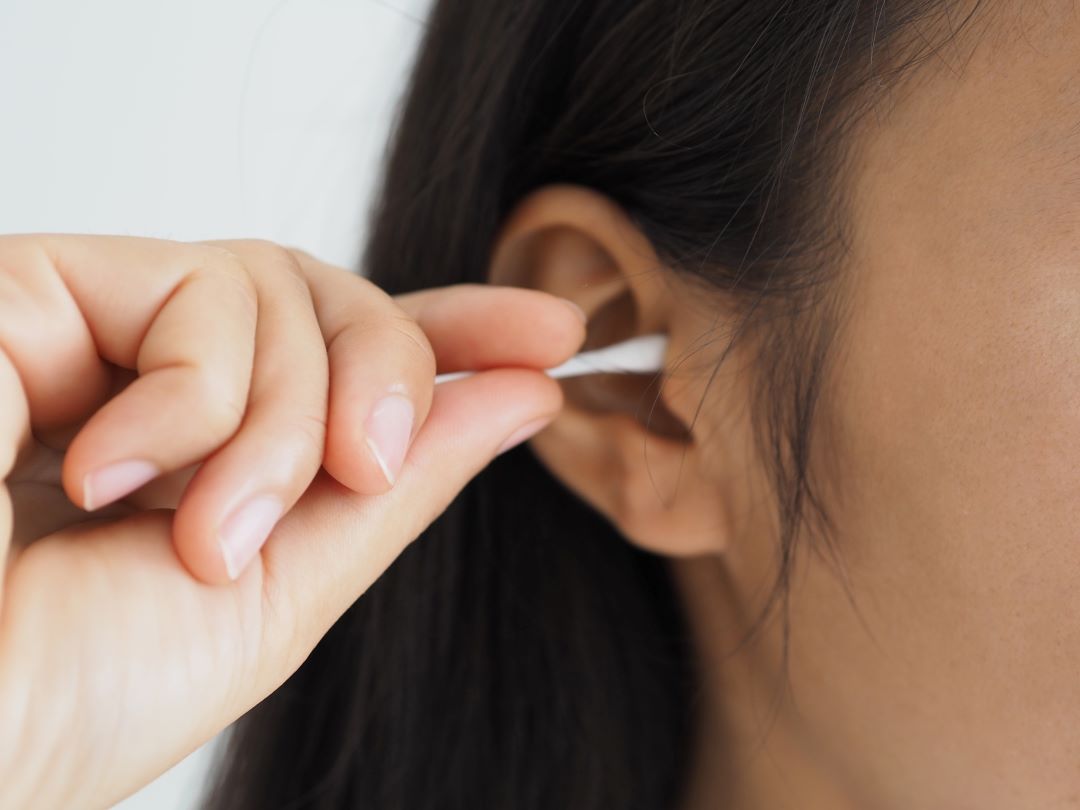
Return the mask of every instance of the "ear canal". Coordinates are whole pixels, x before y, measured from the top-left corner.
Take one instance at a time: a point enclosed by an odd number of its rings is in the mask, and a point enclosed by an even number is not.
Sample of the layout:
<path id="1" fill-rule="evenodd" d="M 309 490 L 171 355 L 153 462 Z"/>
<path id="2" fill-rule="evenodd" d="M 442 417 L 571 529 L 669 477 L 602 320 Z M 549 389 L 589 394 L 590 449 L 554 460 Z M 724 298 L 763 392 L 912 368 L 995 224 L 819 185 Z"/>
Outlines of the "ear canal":
<path id="1" fill-rule="evenodd" d="M 526 198 L 508 219 L 492 254 L 489 281 L 537 289 L 575 301 L 587 314 L 586 339 L 580 351 L 589 351 L 667 329 L 663 295 L 666 289 L 655 281 L 653 258 L 639 249 L 625 248 L 626 234 L 612 213 L 614 206 L 601 203 L 601 197 L 553 185 Z M 600 373 L 560 379 L 569 404 L 597 415 L 621 413 L 634 418 L 651 433 L 680 441 L 689 441 L 689 431 L 662 399 L 663 373 Z"/>
<path id="2" fill-rule="evenodd" d="M 640 320 L 637 304 L 629 288 L 623 286 L 621 291 L 591 309 L 587 309 L 588 317 L 586 339 L 582 350 L 592 350 L 617 343 L 635 335 Z"/>
<path id="3" fill-rule="evenodd" d="M 683 422 L 667 408 L 660 394 L 663 378 L 663 373 L 650 372 L 643 374 L 624 373 L 616 374 L 593 374 L 586 377 L 570 378 L 563 381 L 564 393 L 568 400 L 578 407 L 593 412 L 621 412 L 634 417 L 652 433 L 679 440 L 689 441 L 690 434 Z M 634 296 L 627 287 L 622 292 L 607 301 L 590 313 L 583 351 L 601 348 L 635 336 L 639 330 L 640 321 Z"/>

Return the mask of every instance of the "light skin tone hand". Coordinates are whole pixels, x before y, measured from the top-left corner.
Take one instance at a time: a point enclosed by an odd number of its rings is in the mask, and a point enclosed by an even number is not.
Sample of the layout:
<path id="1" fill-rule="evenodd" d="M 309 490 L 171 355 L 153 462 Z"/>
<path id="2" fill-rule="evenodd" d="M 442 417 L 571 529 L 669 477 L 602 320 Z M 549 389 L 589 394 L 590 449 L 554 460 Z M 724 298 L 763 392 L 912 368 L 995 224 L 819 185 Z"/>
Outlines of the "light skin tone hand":
<path id="1" fill-rule="evenodd" d="M 578 350 L 586 334 L 581 318 L 556 295 L 509 287 L 458 285 L 391 297 L 365 279 L 300 252 L 261 241 L 186 243 L 141 238 L 50 234 L 0 237 L 0 558 L 5 565 L 0 610 L 0 808 L 107 807 L 151 781 L 267 696 L 295 671 L 330 627 L 496 454 L 543 428 L 564 404 L 560 386 L 539 370 L 562 363 Z M 270 506 L 231 524 L 238 544 L 225 553 L 218 539 L 237 509 L 254 500 Z M 377 404 L 386 395 L 406 397 L 415 415 L 410 426 L 407 416 Z M 434 387 L 434 373 L 467 369 L 481 373 Z M 374 410 L 391 414 L 380 429 L 366 418 Z M 120 462 L 119 473 L 93 474 Z"/>

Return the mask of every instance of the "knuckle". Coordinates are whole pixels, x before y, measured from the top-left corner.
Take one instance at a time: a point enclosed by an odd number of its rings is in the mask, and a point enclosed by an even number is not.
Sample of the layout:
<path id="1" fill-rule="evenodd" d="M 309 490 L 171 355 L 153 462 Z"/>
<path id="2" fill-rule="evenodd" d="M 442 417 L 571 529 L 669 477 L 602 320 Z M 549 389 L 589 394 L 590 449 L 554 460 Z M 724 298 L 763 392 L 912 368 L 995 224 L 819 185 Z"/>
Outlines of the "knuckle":
<path id="1" fill-rule="evenodd" d="M 213 436 L 224 439 L 235 433 L 242 423 L 246 409 L 246 387 L 241 391 L 228 381 L 222 380 L 221 375 L 205 372 L 197 374 L 197 395 L 201 408 L 200 419 Z"/>
<path id="2" fill-rule="evenodd" d="M 47 239 L 38 240 L 31 236 L 16 235 L 3 237 L 0 241 L 0 302 L 6 319 L 11 320 L 16 317 L 25 323 L 52 322 L 59 326 L 70 326 L 66 319 L 56 320 L 58 304 L 65 308 L 70 304 L 71 294 L 57 254 Z M 10 340 L 17 340 L 21 336 L 14 329 L 5 336 Z"/>
<path id="3" fill-rule="evenodd" d="M 294 256 L 298 260 L 303 260 L 315 262 L 318 261 L 312 254 L 300 247 L 293 245 L 283 245 L 284 249 Z"/>
<path id="4" fill-rule="evenodd" d="M 415 363 L 419 364 L 425 373 L 429 372 L 433 380 L 436 369 L 436 360 L 435 353 L 425 333 L 413 319 L 402 311 L 373 319 L 353 322 L 347 328 L 335 335 L 328 346 L 328 353 L 332 353 L 337 343 L 347 344 L 354 342 L 364 344 L 372 339 L 366 335 L 373 333 L 385 343 L 395 346 L 402 346 Z"/>
<path id="5" fill-rule="evenodd" d="M 246 268 L 240 256 L 228 247 L 217 244 L 204 244 L 201 249 L 206 260 L 206 265 L 226 273 L 239 274 L 246 274 Z"/>
<path id="6" fill-rule="evenodd" d="M 236 239 L 229 241 L 230 249 L 237 253 L 241 253 L 255 256 L 268 253 L 280 247 L 278 244 L 268 239 L 253 237 Z"/>
<path id="7" fill-rule="evenodd" d="M 435 372 L 436 360 L 434 351 L 426 335 L 412 318 L 402 313 L 397 313 L 390 318 L 387 328 L 402 339 L 402 341 L 415 356 L 418 361 L 431 370 L 433 376 Z"/>
<path id="8" fill-rule="evenodd" d="M 312 305 L 311 291 L 306 278 L 294 254 L 286 253 L 286 259 L 277 265 L 283 282 L 289 289 L 291 293 L 310 306 Z"/>
<path id="9" fill-rule="evenodd" d="M 253 238 L 234 241 L 234 252 L 242 256 L 250 263 L 257 263 L 261 264 L 281 262 L 288 256 L 292 256 L 287 249 L 276 243 L 266 239 Z"/>
<path id="10" fill-rule="evenodd" d="M 241 299 L 250 310 L 254 311 L 257 306 L 258 297 L 255 285 L 246 265 L 241 257 L 227 248 L 222 247 L 208 246 L 208 250 L 212 251 L 212 256 L 201 272 L 212 274 L 216 282 L 231 285 L 240 295 Z"/>
<path id="11" fill-rule="evenodd" d="M 320 413 L 316 412 L 302 411 L 296 416 L 293 427 L 304 443 L 304 451 L 316 455 L 321 462 L 325 449 L 325 443 L 327 431 L 327 418 L 325 412 Z"/>
<path id="12" fill-rule="evenodd" d="M 269 240 L 254 239 L 244 241 L 245 252 L 250 258 L 250 272 L 258 274 L 273 274 L 276 282 L 282 284 L 300 299 L 310 302 L 310 291 L 307 280 L 299 259 L 293 250 Z"/>

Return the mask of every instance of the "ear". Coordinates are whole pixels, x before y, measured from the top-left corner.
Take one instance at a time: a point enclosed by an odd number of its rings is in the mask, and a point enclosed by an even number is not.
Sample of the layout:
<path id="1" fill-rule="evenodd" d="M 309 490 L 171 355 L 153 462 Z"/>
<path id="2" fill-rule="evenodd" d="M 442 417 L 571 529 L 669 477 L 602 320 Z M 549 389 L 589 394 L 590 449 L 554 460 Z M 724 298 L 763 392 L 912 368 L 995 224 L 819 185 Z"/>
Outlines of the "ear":
<path id="1" fill-rule="evenodd" d="M 529 441 L 534 452 L 556 478 L 611 521 L 627 539 L 648 550 L 672 557 L 723 552 L 731 538 L 737 487 L 724 485 L 732 476 L 716 476 L 716 453 L 724 454 L 724 442 L 702 442 L 713 422 L 702 420 L 690 431 L 702 391 L 711 367 L 694 376 L 682 372 L 679 387 L 670 372 L 716 324 L 717 307 L 702 304 L 699 290 L 695 307 L 672 272 L 661 265 L 649 240 L 613 200 L 586 187 L 558 184 L 538 188 L 520 202 L 502 226 L 492 252 L 488 281 L 492 284 L 531 287 L 578 302 L 588 316 L 586 351 L 636 336 L 660 332 L 670 337 L 665 374 L 599 374 L 561 380 L 565 397 L 564 409 L 553 422 Z"/>

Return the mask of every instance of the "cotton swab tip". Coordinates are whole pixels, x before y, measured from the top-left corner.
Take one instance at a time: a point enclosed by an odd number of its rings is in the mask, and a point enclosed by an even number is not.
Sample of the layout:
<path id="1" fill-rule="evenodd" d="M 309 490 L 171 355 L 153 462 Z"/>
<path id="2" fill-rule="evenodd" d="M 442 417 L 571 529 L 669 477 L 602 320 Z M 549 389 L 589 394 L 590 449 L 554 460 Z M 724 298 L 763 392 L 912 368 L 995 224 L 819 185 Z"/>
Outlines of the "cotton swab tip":
<path id="1" fill-rule="evenodd" d="M 600 373 L 650 373 L 660 371 L 663 367 L 669 337 L 663 333 L 636 337 L 602 348 L 579 353 L 561 365 L 544 370 L 551 378 L 562 378 Z M 471 376 L 475 371 L 460 371 L 436 375 L 435 384 Z"/>

